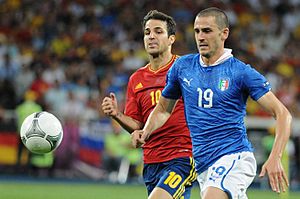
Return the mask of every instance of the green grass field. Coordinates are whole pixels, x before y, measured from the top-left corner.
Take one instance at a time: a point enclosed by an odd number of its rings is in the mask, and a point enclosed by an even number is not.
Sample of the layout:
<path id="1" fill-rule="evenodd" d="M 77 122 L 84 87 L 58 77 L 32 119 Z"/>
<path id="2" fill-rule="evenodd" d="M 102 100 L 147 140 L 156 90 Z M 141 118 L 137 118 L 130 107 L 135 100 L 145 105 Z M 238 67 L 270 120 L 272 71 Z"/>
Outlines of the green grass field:
<path id="1" fill-rule="evenodd" d="M 65 182 L 67 183 L 59 182 L 61 183 L 53 182 L 39 182 L 31 181 L 27 182 L 19 181 L 11 181 L 5 182 L 3 179 L 0 183 L 0 198 L 3 199 L 146 199 L 146 191 L 144 186 L 140 185 L 115 185 L 99 183 L 73 183 Z M 261 191 L 249 189 L 248 194 L 249 199 L 278 199 L 282 198 L 287 199 L 300 199 L 300 193 L 293 192 L 289 194 L 289 197 L 281 197 L 277 194 L 270 191 Z M 199 194 L 199 190 L 197 187 L 193 189 L 191 199 L 200 199 Z"/>

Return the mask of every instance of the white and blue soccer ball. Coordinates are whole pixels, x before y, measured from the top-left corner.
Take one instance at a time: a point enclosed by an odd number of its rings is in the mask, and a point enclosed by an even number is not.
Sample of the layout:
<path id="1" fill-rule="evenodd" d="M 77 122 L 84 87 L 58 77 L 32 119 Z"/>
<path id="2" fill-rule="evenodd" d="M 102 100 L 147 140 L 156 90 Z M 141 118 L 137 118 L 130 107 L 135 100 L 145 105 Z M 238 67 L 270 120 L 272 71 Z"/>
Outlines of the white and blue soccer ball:
<path id="1" fill-rule="evenodd" d="M 61 123 L 57 117 L 50 113 L 45 111 L 40 112 L 36 112 L 26 117 L 21 126 L 20 132 L 21 140 L 28 150 L 34 153 L 41 154 L 48 153 L 56 149 L 60 144 L 62 140 L 63 136 L 63 131 Z"/>

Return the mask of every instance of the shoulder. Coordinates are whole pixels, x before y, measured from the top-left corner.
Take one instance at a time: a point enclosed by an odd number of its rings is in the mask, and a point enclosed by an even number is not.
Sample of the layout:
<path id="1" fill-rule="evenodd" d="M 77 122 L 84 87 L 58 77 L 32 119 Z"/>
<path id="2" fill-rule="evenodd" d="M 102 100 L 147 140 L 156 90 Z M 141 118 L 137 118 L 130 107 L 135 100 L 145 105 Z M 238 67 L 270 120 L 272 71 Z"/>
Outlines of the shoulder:
<path id="1" fill-rule="evenodd" d="M 235 66 L 236 67 L 240 68 L 240 69 L 252 67 L 248 64 L 247 64 L 239 59 L 235 57 L 232 57 L 232 61 L 231 61 Z"/>
<path id="2" fill-rule="evenodd" d="M 132 81 L 136 79 L 140 79 L 148 70 L 148 64 L 146 65 L 145 66 L 138 69 L 133 73 L 131 75 L 129 79 L 129 81 Z"/>
<path id="3" fill-rule="evenodd" d="M 233 58 L 232 56 L 231 61 L 232 70 L 241 75 L 242 74 L 244 74 L 248 72 L 249 71 L 254 70 L 250 64 L 246 64 L 246 63 L 234 57 Z"/>
<path id="4" fill-rule="evenodd" d="M 199 60 L 199 54 L 186 54 L 188 55 L 184 55 L 177 58 L 173 65 L 174 66 L 179 68 L 183 68 L 187 66 L 189 66 L 193 63 L 198 61 L 196 60 Z"/>
<path id="5" fill-rule="evenodd" d="M 198 57 L 199 59 L 199 54 L 186 54 L 188 55 L 179 56 L 176 60 L 176 62 L 188 62 L 193 61 Z"/>
<path id="6" fill-rule="evenodd" d="M 258 71 L 253 67 L 249 64 L 247 64 L 242 61 L 238 59 L 234 58 L 232 61 L 231 70 L 233 75 L 236 80 L 249 86 L 250 85 L 254 85 L 258 84 L 262 85 L 266 83 L 266 80 L 263 74 Z"/>

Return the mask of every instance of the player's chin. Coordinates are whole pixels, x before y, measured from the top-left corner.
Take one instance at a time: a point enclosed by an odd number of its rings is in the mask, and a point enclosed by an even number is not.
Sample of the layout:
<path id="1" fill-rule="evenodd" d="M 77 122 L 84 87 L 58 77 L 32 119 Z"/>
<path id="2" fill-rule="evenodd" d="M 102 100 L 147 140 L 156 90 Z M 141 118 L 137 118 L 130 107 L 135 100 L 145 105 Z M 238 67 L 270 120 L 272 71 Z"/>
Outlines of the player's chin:
<path id="1" fill-rule="evenodd" d="M 154 49 L 148 48 L 147 51 L 147 53 L 153 56 L 158 55 L 159 54 L 159 50 L 158 49 Z"/>
<path id="2" fill-rule="evenodd" d="M 209 47 L 207 46 L 198 46 L 198 51 L 199 49 L 200 54 L 205 53 L 209 53 Z"/>
<path id="3" fill-rule="evenodd" d="M 199 50 L 200 55 L 206 58 L 210 58 L 210 53 L 207 51 L 203 50 Z"/>
<path id="4" fill-rule="evenodd" d="M 159 53 L 151 53 L 150 56 L 153 56 L 151 57 L 155 58 L 159 57 Z"/>

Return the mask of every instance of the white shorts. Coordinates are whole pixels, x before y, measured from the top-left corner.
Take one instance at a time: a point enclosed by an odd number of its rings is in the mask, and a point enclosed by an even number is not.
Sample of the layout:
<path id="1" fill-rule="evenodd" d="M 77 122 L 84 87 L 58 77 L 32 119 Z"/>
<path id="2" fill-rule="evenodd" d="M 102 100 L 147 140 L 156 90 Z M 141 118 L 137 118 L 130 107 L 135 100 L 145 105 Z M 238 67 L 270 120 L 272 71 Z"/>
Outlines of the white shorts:
<path id="1" fill-rule="evenodd" d="M 198 175 L 197 179 L 199 183 L 201 193 L 201 197 L 207 187 L 214 187 L 218 188 L 222 190 L 228 194 L 229 198 L 236 199 L 247 199 L 246 191 L 248 187 L 252 182 L 256 174 L 257 167 L 255 158 L 252 152 L 240 152 L 242 153 L 237 153 L 223 156 L 205 171 Z"/>

